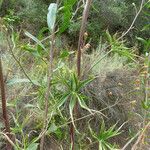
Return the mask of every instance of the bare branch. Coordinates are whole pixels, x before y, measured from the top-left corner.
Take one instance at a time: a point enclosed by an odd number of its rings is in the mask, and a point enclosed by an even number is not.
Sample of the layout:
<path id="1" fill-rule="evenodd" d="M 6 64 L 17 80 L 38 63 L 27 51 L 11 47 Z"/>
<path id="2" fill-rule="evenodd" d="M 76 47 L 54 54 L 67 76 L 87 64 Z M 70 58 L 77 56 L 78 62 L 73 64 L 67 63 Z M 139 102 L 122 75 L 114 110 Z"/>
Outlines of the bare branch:
<path id="1" fill-rule="evenodd" d="M 139 136 L 136 142 L 133 146 L 131 150 L 136 150 L 137 148 L 138 143 L 139 144 L 143 137 L 147 129 L 150 128 L 150 121 L 144 128 L 140 135 Z"/>
<path id="2" fill-rule="evenodd" d="M 121 39 L 125 36 L 126 36 L 126 33 L 127 35 L 130 31 L 130 29 L 131 31 L 135 23 L 143 8 L 144 4 L 144 0 L 142 0 L 141 3 L 139 10 L 136 14 L 130 26 L 126 32 L 122 34 L 122 36 L 118 38 Z"/>

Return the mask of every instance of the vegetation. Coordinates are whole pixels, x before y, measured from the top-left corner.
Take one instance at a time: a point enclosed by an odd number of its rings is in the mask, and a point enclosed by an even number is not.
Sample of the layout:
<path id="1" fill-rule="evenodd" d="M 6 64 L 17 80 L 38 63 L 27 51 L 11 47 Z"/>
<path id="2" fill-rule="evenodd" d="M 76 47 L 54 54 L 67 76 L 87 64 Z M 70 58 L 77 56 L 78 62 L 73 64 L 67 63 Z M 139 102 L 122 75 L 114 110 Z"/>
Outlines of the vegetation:
<path id="1" fill-rule="evenodd" d="M 114 1 L 108 0 L 63 0 L 59 1 L 37 0 L 0 0 L 0 9 L 1 13 L 0 24 L 0 95 L 0 114 L 2 114 L 0 118 L 0 149 L 5 150 L 63 150 L 143 150 L 148 150 L 150 146 L 149 136 L 150 132 L 150 60 L 149 18 L 150 0 L 145 0 L 137 1 L 131 0 Z"/>

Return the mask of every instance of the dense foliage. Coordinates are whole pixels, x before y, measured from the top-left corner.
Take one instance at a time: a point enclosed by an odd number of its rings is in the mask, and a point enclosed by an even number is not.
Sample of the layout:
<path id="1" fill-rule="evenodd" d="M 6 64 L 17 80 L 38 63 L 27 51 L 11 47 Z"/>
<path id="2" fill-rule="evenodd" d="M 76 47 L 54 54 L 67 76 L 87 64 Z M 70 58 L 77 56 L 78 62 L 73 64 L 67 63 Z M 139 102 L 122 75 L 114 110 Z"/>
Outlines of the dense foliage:
<path id="1" fill-rule="evenodd" d="M 58 1 L 50 0 L 0 0 L 0 86 L 1 92 L 0 115 L 0 149 L 5 150 L 48 150 L 51 148 L 53 150 L 115 150 L 149 150 L 150 143 L 149 139 L 150 115 L 150 21 L 150 0 L 144 0 L 139 1 L 135 0 L 62 0 Z"/>
<path id="2" fill-rule="evenodd" d="M 100 37 L 104 34 L 107 29 L 113 34 L 117 32 L 123 32 L 128 29 L 132 22 L 140 6 L 141 2 L 132 0 L 133 1 L 124 0 L 120 1 L 104 0 L 106 1 L 100 0 L 94 0 L 92 5 L 91 12 L 89 18 L 88 31 L 94 47 L 98 44 Z M 5 13 L 0 14 L 4 16 L 9 20 L 7 21 L 18 22 L 17 27 L 21 23 L 21 27 L 25 28 L 33 32 L 37 33 L 37 31 L 46 25 L 46 18 L 47 8 L 50 2 L 54 1 L 46 1 L 37 0 L 39 1 L 31 0 L 12 0 L 9 2 L 5 0 L 1 5 L 1 10 L 4 11 L 4 7 L 6 7 Z M 66 9 L 62 9 L 59 14 L 59 25 L 63 24 L 61 28 L 60 27 L 60 32 L 65 32 L 70 39 L 71 43 L 77 40 L 80 26 L 80 17 L 83 7 L 81 3 L 78 5 L 76 0 L 70 0 L 70 2 L 68 1 L 61 2 L 61 7 Z M 146 3 L 142 11 L 134 24 L 134 28 L 127 37 L 130 39 L 130 43 L 127 43 L 132 47 L 137 40 L 134 38 L 135 36 L 148 39 L 149 35 L 149 22 L 150 18 L 148 13 L 149 11 L 149 4 L 145 2 Z"/>

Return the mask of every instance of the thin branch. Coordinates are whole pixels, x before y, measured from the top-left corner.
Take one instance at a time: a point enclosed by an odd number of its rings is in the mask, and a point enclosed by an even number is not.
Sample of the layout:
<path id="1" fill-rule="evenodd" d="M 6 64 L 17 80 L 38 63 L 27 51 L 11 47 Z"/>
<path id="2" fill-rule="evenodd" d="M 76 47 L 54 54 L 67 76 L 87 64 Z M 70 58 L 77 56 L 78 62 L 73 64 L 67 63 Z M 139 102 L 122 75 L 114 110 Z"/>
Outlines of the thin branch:
<path id="1" fill-rule="evenodd" d="M 131 31 L 135 23 L 143 8 L 144 4 L 144 0 L 142 0 L 141 3 L 139 10 L 136 14 L 130 26 L 125 33 L 123 33 L 121 37 L 118 38 L 118 40 L 124 38 L 122 37 L 126 36 L 126 33 L 127 35 L 130 31 L 130 29 Z"/>
<path id="2" fill-rule="evenodd" d="M 73 20 L 73 19 L 81 7 L 80 4 L 82 1 L 83 0 L 79 0 L 79 3 L 78 1 L 76 9 L 73 15 L 72 16 L 71 20 Z"/>
<path id="3" fill-rule="evenodd" d="M 93 111 L 92 115 L 91 113 L 80 118 L 74 119 L 74 122 L 80 121 L 89 117 L 93 116 L 97 114 L 100 114 L 105 117 L 107 116 L 103 114 L 102 111 L 109 109 L 112 107 L 115 107 L 113 106 L 117 105 L 117 103 L 116 103 L 111 106 L 107 106 L 109 107 L 104 108 L 101 110 L 97 111 Z M 67 125 L 73 122 L 71 121 L 67 122 L 66 123 L 59 126 L 57 127 L 60 128 L 65 127 Z"/>
<path id="4" fill-rule="evenodd" d="M 140 133 L 140 130 L 138 133 L 127 142 L 121 150 L 126 150 L 126 149 L 129 145 Z"/>
<path id="5" fill-rule="evenodd" d="M 42 43 L 46 41 L 47 40 L 51 39 L 52 37 L 52 35 L 50 35 L 46 37 L 40 41 Z M 59 32 L 59 30 L 58 28 L 56 32 L 55 30 L 55 34 Z"/>
<path id="6" fill-rule="evenodd" d="M 44 121 L 44 125 L 43 130 L 47 130 L 48 122 L 48 106 L 49 108 L 48 104 L 50 95 L 51 87 L 51 81 L 53 73 L 53 54 L 55 46 L 55 25 L 52 31 L 51 38 L 51 40 L 50 45 L 51 43 L 49 54 L 49 59 L 47 73 L 47 89 L 45 97 L 45 110 Z M 43 132 L 43 134 L 41 138 L 40 145 L 40 150 L 43 150 L 44 148 L 44 144 L 45 132 Z M 59 0 L 57 0 L 56 5 L 57 3 L 57 7 L 59 3 Z"/>
<path id="7" fill-rule="evenodd" d="M 145 133 L 148 128 L 150 128 L 150 121 L 144 128 L 140 135 L 139 136 L 136 142 L 133 146 L 131 150 L 136 150 L 138 145 L 141 141 L 142 140 Z"/>
<path id="8" fill-rule="evenodd" d="M 10 144 L 12 146 L 15 148 L 16 146 L 8 135 L 9 134 L 6 134 L 2 132 L 0 132 L 0 134 L 2 134 L 7 140 Z M 10 150 L 9 148 L 8 150 Z"/>
<path id="9" fill-rule="evenodd" d="M 34 82 L 31 79 L 26 72 L 24 68 L 20 62 L 15 55 L 13 51 L 15 49 L 15 45 L 12 46 L 10 40 L 8 39 L 8 37 L 6 39 L 7 40 L 8 46 L 9 47 L 9 50 L 13 58 L 14 58 L 14 59 L 17 63 L 21 69 L 24 75 L 26 76 L 27 79 L 30 81 L 32 84 L 35 85 Z M 8 36 L 8 35 L 7 35 Z M 37 86 L 37 85 L 36 85 Z"/>

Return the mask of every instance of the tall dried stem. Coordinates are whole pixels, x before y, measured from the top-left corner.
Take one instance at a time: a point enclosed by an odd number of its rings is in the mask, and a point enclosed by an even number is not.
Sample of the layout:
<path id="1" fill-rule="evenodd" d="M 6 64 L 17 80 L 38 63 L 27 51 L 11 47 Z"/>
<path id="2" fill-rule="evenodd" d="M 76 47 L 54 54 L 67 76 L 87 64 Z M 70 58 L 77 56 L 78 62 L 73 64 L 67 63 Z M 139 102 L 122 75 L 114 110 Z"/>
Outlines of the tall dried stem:
<path id="1" fill-rule="evenodd" d="M 83 13 L 82 18 L 81 26 L 79 36 L 78 46 L 77 57 L 77 70 L 78 78 L 80 78 L 81 74 L 81 50 L 84 46 L 84 35 L 86 28 L 87 20 L 90 8 L 92 1 L 93 0 L 87 0 L 85 5 Z M 74 150 L 75 140 L 74 135 L 75 137 L 74 133 L 75 134 L 74 132 L 74 128 L 73 124 L 71 124 L 70 129 L 71 143 L 71 147 L 72 145 L 71 149 Z M 77 102 L 74 108 L 74 113 L 77 117 L 78 111 L 78 105 Z"/>
<path id="2" fill-rule="evenodd" d="M 3 117 L 5 128 L 6 135 L 11 139 L 10 131 L 10 127 L 8 115 L 7 110 L 6 101 L 6 97 L 5 86 L 2 67 L 1 55 L 0 58 L 0 85 L 1 93 L 2 107 L 2 111 Z M 6 149 L 8 150 L 12 150 L 12 147 L 10 143 L 8 141 L 6 144 Z"/>

